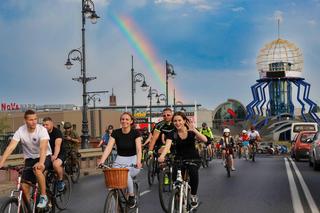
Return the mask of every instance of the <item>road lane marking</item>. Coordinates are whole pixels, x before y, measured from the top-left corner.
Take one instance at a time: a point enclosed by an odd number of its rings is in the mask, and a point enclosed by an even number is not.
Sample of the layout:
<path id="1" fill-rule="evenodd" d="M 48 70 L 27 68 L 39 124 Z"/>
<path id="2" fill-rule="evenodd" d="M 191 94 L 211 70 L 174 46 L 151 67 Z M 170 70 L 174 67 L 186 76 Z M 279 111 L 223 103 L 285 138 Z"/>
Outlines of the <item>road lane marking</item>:
<path id="1" fill-rule="evenodd" d="M 305 182 L 300 172 L 295 163 L 292 159 L 293 158 L 289 158 L 289 159 L 291 162 L 296 173 L 303 190 L 308 202 L 310 208 L 312 213 L 319 213 L 319 210 L 310 192 L 308 187 Z"/>
<path id="2" fill-rule="evenodd" d="M 151 192 L 151 190 L 147 190 L 142 192 L 141 191 L 140 196 L 142 196 L 150 192 Z"/>
<path id="3" fill-rule="evenodd" d="M 285 162 L 286 170 L 287 172 L 290 189 L 292 201 L 293 209 L 295 213 L 304 213 L 304 211 L 299 194 L 297 188 L 297 187 L 294 180 L 293 174 L 290 167 L 289 162 L 287 158 L 284 158 Z"/>

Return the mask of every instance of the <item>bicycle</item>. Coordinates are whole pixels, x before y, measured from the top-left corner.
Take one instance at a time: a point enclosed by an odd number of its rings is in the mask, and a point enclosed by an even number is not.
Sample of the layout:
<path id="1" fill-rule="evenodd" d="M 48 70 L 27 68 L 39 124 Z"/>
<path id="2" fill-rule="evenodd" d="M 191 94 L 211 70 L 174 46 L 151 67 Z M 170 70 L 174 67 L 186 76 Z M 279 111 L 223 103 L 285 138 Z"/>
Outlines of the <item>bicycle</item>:
<path id="1" fill-rule="evenodd" d="M 257 149 L 256 144 L 256 142 L 253 142 L 251 146 L 251 150 L 250 157 L 253 163 L 254 161 L 255 163 L 255 157 Z"/>
<path id="2" fill-rule="evenodd" d="M 200 156 L 202 160 L 202 164 L 203 168 L 209 167 L 209 163 L 210 159 L 209 154 L 209 150 L 207 145 L 203 145 L 205 146 L 202 148 Z"/>
<path id="3" fill-rule="evenodd" d="M 153 156 L 153 157 L 148 159 L 149 162 L 147 163 L 148 167 L 148 182 L 149 186 L 152 186 L 154 182 L 155 177 L 156 175 L 159 182 L 159 170 L 160 170 L 159 168 L 158 157 L 156 153 L 154 151 Z"/>
<path id="4" fill-rule="evenodd" d="M 106 187 L 110 189 L 106 199 L 103 212 L 106 213 L 117 213 L 121 212 L 125 213 L 134 212 L 138 213 L 139 209 L 138 207 L 140 195 L 139 189 L 139 185 L 135 177 L 133 179 L 134 191 L 136 202 L 136 206 L 131 209 L 128 205 L 127 190 L 127 181 L 128 181 L 127 177 L 129 169 L 125 167 L 134 167 L 137 165 L 132 165 L 116 164 L 121 168 L 113 168 L 109 166 L 105 165 L 102 166 L 104 170 Z"/>
<path id="5" fill-rule="evenodd" d="M 64 163 L 65 171 L 71 178 L 71 179 L 73 183 L 77 183 L 79 179 L 80 175 L 80 163 L 79 159 L 81 158 L 81 154 L 78 152 L 74 150 L 70 150 L 68 153 Z"/>
<path id="6" fill-rule="evenodd" d="M 232 155 L 230 153 L 230 149 L 233 149 L 231 148 L 226 148 L 226 152 L 225 156 L 226 162 L 225 167 L 227 172 L 227 176 L 230 177 L 231 177 L 232 161 Z"/>
<path id="7" fill-rule="evenodd" d="M 39 198 L 40 194 L 39 193 L 39 187 L 38 183 L 34 184 L 28 181 L 22 180 L 22 174 L 24 170 L 32 170 L 34 167 L 11 166 L 4 167 L 0 170 L 14 170 L 18 172 L 17 185 L 16 189 L 12 190 L 10 195 L 3 203 L 0 209 L 0 213 L 15 213 L 13 212 L 22 213 L 34 213 L 38 212 L 43 211 L 50 213 L 54 213 L 56 204 L 54 196 L 52 196 L 51 191 L 47 189 L 48 204 L 46 208 L 42 209 L 36 208 Z M 22 183 L 28 184 L 32 187 L 31 194 L 31 198 L 29 202 L 23 192 L 22 187 Z"/>
<path id="8" fill-rule="evenodd" d="M 57 175 L 53 169 L 49 169 L 46 173 L 46 184 L 47 188 L 51 193 L 52 197 L 53 197 L 55 202 L 54 202 L 59 210 L 63 210 L 67 208 L 69 204 L 71 196 L 72 188 L 71 180 L 69 176 L 66 174 L 63 175 L 63 181 L 65 185 L 63 191 L 58 191 L 57 186 L 58 179 Z"/>
<path id="9" fill-rule="evenodd" d="M 172 191 L 173 187 L 173 156 L 168 156 L 163 164 L 160 164 L 161 170 L 160 168 L 159 178 L 159 182 L 158 189 L 160 202 L 162 209 L 166 212 L 168 212 L 169 208 L 169 206 L 168 206 Z"/>
<path id="10" fill-rule="evenodd" d="M 189 180 L 188 169 L 185 167 L 189 166 L 187 165 L 198 166 L 198 163 L 201 163 L 201 160 L 175 160 L 173 165 L 177 166 L 177 177 L 175 182 L 174 183 L 172 193 L 170 198 L 169 207 L 169 212 L 172 213 L 189 213 L 193 212 L 198 208 L 191 205 L 191 187 L 188 182 Z M 182 169 L 184 169 L 183 175 L 182 173 Z"/>

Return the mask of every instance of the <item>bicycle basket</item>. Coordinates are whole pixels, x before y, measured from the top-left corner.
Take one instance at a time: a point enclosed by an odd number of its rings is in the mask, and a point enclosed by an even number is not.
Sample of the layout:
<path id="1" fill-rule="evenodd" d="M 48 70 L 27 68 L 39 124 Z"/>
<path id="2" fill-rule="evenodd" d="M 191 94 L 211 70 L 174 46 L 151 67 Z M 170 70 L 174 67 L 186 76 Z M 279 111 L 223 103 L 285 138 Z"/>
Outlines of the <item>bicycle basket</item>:
<path id="1" fill-rule="evenodd" d="M 127 168 L 109 168 L 104 170 L 105 182 L 106 187 L 108 188 L 123 189 L 127 188 L 128 182 L 128 173 L 129 169 Z"/>

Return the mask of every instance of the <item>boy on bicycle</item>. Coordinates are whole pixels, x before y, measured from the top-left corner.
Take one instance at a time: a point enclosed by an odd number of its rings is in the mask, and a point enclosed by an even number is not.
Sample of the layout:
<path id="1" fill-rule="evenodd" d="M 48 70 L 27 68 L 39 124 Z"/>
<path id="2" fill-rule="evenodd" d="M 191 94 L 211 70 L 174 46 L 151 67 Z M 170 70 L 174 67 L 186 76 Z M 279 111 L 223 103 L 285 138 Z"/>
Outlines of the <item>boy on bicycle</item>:
<path id="1" fill-rule="evenodd" d="M 32 170 L 28 169 L 25 169 L 22 174 L 22 179 L 30 182 L 34 184 L 38 181 L 40 188 L 40 199 L 37 208 L 44 208 L 47 206 L 48 200 L 46 193 L 46 186 L 45 175 L 42 173 L 51 165 L 51 156 L 52 152 L 49 143 L 49 135 L 46 129 L 41 125 L 37 123 L 37 117 L 36 113 L 32 110 L 27 110 L 24 115 L 25 124 L 18 129 L 15 133 L 10 143 L 6 149 L 0 161 L 0 168 L 4 167 L 4 163 L 14 150 L 20 141 L 22 145 L 25 162 L 25 168 L 33 168 Z M 22 183 L 23 192 L 28 203 L 30 199 L 30 185 L 26 183 Z"/>

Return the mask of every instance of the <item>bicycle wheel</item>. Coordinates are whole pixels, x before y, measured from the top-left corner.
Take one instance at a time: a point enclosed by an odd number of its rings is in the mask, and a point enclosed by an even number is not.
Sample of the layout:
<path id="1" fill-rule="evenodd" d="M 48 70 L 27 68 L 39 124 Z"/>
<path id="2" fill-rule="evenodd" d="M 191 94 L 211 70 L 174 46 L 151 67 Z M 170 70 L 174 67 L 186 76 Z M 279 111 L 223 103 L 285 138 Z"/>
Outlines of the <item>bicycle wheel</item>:
<path id="1" fill-rule="evenodd" d="M 227 158 L 226 166 L 227 174 L 228 177 L 231 177 L 231 172 L 230 174 L 231 168 L 231 155 L 228 155 Z"/>
<path id="2" fill-rule="evenodd" d="M 148 172 L 148 182 L 149 186 L 152 186 L 154 182 L 155 176 L 155 163 L 154 159 L 149 159 Z"/>
<path id="3" fill-rule="evenodd" d="M 176 188 L 172 191 L 169 203 L 169 211 L 167 212 L 172 213 L 178 213 L 180 212 L 180 208 L 182 208 L 182 206 L 180 206 L 180 192 L 179 188 Z"/>
<path id="4" fill-rule="evenodd" d="M 120 209 L 118 199 L 118 194 L 116 190 L 110 190 L 107 197 L 104 205 L 104 209 L 103 212 L 106 213 L 116 213 L 120 212 Z"/>
<path id="5" fill-rule="evenodd" d="M 3 213 L 14 213 L 18 212 L 18 202 L 18 198 L 14 197 L 9 197 L 5 199 L 2 206 L 1 205 L 0 212 Z M 20 207 L 20 211 L 19 212 L 23 213 L 27 213 L 28 212 L 24 205 L 23 206 L 23 202 Z"/>
<path id="6" fill-rule="evenodd" d="M 168 212 L 169 208 L 169 203 L 172 191 L 172 175 L 167 167 L 166 169 L 160 172 L 159 177 L 159 182 L 158 189 L 160 202 L 162 209 L 166 212 Z"/>
<path id="7" fill-rule="evenodd" d="M 204 164 L 205 162 L 205 167 L 209 167 L 209 156 L 207 147 L 204 151 L 204 161 L 205 159 Z"/>
<path id="8" fill-rule="evenodd" d="M 71 168 L 72 170 L 71 179 L 73 183 L 77 183 L 79 179 L 80 175 L 80 163 L 77 159 L 76 161 L 72 163 L 72 167 Z"/>
<path id="9" fill-rule="evenodd" d="M 63 179 L 63 181 L 65 185 L 64 190 L 61 192 L 60 192 L 55 188 L 55 203 L 58 209 L 63 210 L 67 208 L 70 202 L 72 189 L 72 184 L 70 178 L 67 174 L 64 174 Z"/>

